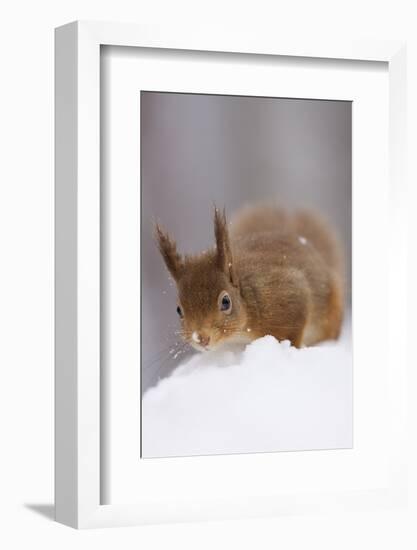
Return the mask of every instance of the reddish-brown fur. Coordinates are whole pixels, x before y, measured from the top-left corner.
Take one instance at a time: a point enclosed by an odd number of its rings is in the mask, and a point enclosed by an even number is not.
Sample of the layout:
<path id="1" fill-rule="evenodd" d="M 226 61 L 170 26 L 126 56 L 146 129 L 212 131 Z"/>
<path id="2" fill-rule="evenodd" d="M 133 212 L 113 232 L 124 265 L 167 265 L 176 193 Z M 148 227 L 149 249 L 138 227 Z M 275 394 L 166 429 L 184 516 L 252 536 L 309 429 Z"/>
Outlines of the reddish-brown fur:
<path id="1" fill-rule="evenodd" d="M 248 342 L 265 335 L 272 335 L 279 340 L 289 339 L 294 346 L 309 345 L 338 337 L 343 316 L 344 299 L 341 256 L 337 242 L 330 229 L 317 215 L 307 211 L 298 211 L 293 214 L 276 206 L 259 205 L 239 211 L 228 228 L 225 213 L 215 209 L 214 220 L 216 247 L 202 254 L 194 256 L 182 256 L 178 253 L 175 242 L 157 225 L 156 232 L 159 247 L 166 265 L 177 285 L 179 303 L 183 317 L 181 321 L 183 338 L 198 349 L 212 349 L 223 343 Z M 231 311 L 226 313 L 219 308 L 219 300 L 225 291 L 232 301 Z"/>

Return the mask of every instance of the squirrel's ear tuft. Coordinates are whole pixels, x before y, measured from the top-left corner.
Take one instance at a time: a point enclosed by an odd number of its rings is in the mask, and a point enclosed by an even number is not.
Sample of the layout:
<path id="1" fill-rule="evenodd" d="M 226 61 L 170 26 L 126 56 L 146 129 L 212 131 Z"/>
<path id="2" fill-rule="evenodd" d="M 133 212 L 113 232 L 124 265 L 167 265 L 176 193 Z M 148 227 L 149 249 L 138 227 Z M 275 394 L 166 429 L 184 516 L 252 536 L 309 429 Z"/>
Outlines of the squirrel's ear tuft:
<path id="1" fill-rule="evenodd" d="M 177 251 L 176 242 L 161 228 L 159 224 L 156 224 L 155 229 L 155 235 L 159 249 L 168 270 L 172 277 L 177 281 L 181 275 L 184 265 L 183 259 Z"/>
<path id="2" fill-rule="evenodd" d="M 236 287 L 238 284 L 236 273 L 233 263 L 228 230 L 226 218 L 225 209 L 221 212 L 215 206 L 214 215 L 214 227 L 216 244 L 217 254 L 217 263 L 219 268 L 229 275 L 231 283 Z"/>

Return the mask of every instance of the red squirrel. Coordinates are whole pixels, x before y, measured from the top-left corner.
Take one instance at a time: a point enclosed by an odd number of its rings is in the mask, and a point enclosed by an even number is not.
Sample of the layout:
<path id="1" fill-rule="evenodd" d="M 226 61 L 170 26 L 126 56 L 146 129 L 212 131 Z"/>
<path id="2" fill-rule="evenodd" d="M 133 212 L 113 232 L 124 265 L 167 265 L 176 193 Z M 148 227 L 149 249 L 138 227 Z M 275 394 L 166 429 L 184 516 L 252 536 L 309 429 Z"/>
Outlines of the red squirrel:
<path id="1" fill-rule="evenodd" d="M 199 351 L 213 350 L 224 344 L 247 343 L 266 335 L 272 335 L 280 341 L 288 340 L 296 347 L 312 345 L 328 339 L 337 339 L 340 333 L 344 306 L 344 290 L 342 258 L 339 245 L 330 227 L 317 214 L 304 210 L 291 212 L 277 206 L 259 205 L 241 209 L 228 226 L 225 212 L 215 208 L 214 213 L 215 246 L 201 254 L 184 256 L 178 252 L 176 242 L 160 226 L 156 224 L 156 238 L 162 257 L 169 272 L 176 283 L 178 294 L 177 312 L 180 318 L 182 338 Z"/>

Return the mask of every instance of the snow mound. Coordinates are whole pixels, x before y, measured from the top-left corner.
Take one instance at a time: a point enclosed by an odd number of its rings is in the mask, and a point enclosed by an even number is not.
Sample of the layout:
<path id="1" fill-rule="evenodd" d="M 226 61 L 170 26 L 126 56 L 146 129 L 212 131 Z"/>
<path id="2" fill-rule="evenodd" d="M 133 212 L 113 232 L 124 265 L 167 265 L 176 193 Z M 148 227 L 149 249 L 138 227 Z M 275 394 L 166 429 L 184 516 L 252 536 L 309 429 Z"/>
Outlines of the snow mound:
<path id="1" fill-rule="evenodd" d="M 145 393 L 142 404 L 142 449 L 144 457 L 157 457 L 325 449 L 348 448 L 352 447 L 352 363 L 350 334 L 345 330 L 344 338 L 340 341 L 297 350 L 287 342 L 279 342 L 270 335 L 253 342 L 243 350 L 204 353 L 196 355 L 175 370 L 170 377 L 160 381 L 158 385 Z"/>

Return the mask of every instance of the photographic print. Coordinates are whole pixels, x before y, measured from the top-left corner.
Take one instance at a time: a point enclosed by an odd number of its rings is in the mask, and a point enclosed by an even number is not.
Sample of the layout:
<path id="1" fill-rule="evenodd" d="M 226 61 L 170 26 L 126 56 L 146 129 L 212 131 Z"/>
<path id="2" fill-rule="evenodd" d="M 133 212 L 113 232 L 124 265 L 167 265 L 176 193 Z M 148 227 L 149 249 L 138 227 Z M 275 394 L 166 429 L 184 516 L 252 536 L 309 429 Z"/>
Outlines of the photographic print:
<path id="1" fill-rule="evenodd" d="M 141 458 L 351 448 L 352 442 L 351 237 L 352 109 L 349 101 L 176 93 L 141 91 L 141 254 Z"/>

